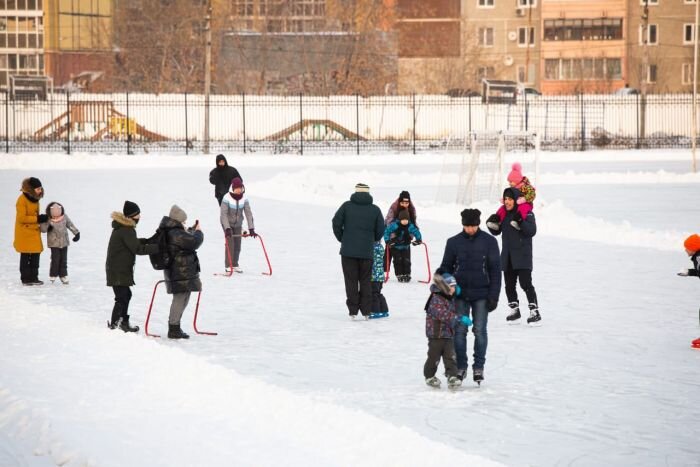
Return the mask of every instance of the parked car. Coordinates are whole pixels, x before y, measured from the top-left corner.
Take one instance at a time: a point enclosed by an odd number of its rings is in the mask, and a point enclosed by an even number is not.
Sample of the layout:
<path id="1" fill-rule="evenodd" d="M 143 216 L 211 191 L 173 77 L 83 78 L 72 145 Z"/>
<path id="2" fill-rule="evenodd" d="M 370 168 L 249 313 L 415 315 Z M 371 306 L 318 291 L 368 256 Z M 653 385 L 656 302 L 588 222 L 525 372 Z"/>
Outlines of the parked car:
<path id="1" fill-rule="evenodd" d="M 640 93 L 636 88 L 631 88 L 626 86 L 615 91 L 614 94 L 617 95 L 636 95 Z"/>
<path id="2" fill-rule="evenodd" d="M 478 92 L 471 89 L 453 88 L 447 91 L 446 94 L 450 97 L 480 97 L 480 94 Z"/>
<path id="3" fill-rule="evenodd" d="M 525 87 L 521 85 L 518 85 L 518 95 L 538 96 L 542 95 L 540 91 L 539 92 L 536 88 L 530 87 Z"/>

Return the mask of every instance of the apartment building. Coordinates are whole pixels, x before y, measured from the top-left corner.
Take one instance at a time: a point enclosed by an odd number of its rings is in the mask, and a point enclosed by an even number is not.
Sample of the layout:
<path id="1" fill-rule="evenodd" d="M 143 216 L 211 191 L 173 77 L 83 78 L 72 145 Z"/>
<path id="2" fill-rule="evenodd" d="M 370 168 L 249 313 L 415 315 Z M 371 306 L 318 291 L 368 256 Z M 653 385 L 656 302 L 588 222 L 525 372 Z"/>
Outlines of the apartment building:
<path id="1" fill-rule="evenodd" d="M 44 48 L 44 32 L 42 4 L 42 0 L 0 0 L 0 90 L 6 90 L 10 89 L 10 81 L 12 76 L 44 76 L 45 65 Z"/>
<path id="2" fill-rule="evenodd" d="M 114 0 L 43 0 L 43 9 L 45 29 L 45 41 L 44 46 L 46 75 L 52 77 L 55 86 L 99 90 L 104 75 L 108 70 L 113 59 L 113 24 Z"/>
<path id="3" fill-rule="evenodd" d="M 539 70 L 541 43 L 541 6 L 537 0 L 463 0 L 463 21 L 464 27 L 462 56 L 468 66 L 469 81 L 479 90 L 482 78 L 490 78 L 515 81 L 529 87 L 539 87 Z"/>
<path id="4" fill-rule="evenodd" d="M 627 32 L 628 38 L 628 59 L 626 79 L 630 87 L 641 89 L 643 80 L 649 93 L 680 93 L 692 92 L 693 72 L 693 60 L 695 33 L 695 12 L 696 4 L 694 0 L 628 0 L 628 15 Z"/>

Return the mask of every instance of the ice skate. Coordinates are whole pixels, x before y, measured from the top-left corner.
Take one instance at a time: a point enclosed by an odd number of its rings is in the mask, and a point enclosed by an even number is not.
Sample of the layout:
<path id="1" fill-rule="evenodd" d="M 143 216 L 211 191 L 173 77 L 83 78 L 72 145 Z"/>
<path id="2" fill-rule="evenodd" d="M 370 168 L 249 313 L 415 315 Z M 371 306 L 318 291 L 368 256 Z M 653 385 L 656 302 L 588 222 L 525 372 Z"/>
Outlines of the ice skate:
<path id="1" fill-rule="evenodd" d="M 440 379 L 435 376 L 426 379 L 425 381 L 428 386 L 435 388 L 440 388 L 441 384 L 441 383 Z"/>
<path id="2" fill-rule="evenodd" d="M 509 324 L 520 324 L 520 320 L 521 316 L 519 308 L 519 302 L 511 302 L 507 305 L 512 309 L 506 319 Z"/>
<path id="3" fill-rule="evenodd" d="M 460 377 L 456 376 L 450 376 L 448 379 L 448 388 L 451 389 L 455 389 L 461 386 L 462 384 L 462 380 Z"/>
<path id="4" fill-rule="evenodd" d="M 473 381 L 480 385 L 481 383 L 484 379 L 484 372 L 483 368 L 473 368 Z"/>
<path id="5" fill-rule="evenodd" d="M 541 317 L 538 310 L 538 305 L 536 304 L 531 304 L 533 303 L 529 304 L 530 311 L 530 315 L 527 320 L 528 325 L 533 326 L 541 326 Z"/>
<path id="6" fill-rule="evenodd" d="M 59 278 L 62 284 L 67 285 L 69 284 L 69 281 L 67 276 L 63 276 Z"/>

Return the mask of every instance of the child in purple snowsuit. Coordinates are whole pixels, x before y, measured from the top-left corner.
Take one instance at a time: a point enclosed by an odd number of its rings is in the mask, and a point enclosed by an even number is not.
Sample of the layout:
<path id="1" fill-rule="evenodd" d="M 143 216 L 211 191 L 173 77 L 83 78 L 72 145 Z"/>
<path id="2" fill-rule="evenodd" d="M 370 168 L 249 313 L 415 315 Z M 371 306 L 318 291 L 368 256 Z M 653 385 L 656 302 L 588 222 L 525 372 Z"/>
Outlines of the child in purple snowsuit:
<path id="1" fill-rule="evenodd" d="M 473 325 L 469 316 L 456 314 L 454 300 L 458 287 L 455 277 L 448 273 L 433 275 L 433 283 L 430 287 L 431 294 L 425 305 L 426 316 L 425 327 L 428 340 L 428 349 L 427 358 L 424 365 L 424 375 L 426 384 L 432 387 L 440 387 L 441 381 L 435 376 L 441 357 L 446 371 L 449 387 L 455 387 L 461 385 L 457 364 L 453 338 L 455 325 L 460 322 L 465 326 Z"/>

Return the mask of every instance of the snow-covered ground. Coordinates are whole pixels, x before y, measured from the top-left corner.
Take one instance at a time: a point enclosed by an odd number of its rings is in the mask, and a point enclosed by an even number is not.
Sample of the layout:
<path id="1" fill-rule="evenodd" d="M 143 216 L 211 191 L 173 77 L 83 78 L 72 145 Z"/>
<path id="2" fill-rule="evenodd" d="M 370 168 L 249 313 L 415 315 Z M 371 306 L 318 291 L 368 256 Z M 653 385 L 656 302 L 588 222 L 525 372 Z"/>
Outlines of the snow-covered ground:
<path id="1" fill-rule="evenodd" d="M 681 245 L 687 234 L 700 231 L 699 174 L 692 174 L 688 151 L 542 153 L 538 189 L 534 279 L 545 324 L 539 328 L 506 325 L 505 296 L 490 317 L 486 380 L 480 389 L 470 382 L 457 392 L 427 388 L 421 375 L 426 349 L 423 306 L 429 290 L 425 284 L 389 282 L 384 289 L 392 316 L 383 320 L 352 322 L 347 318 L 338 245 L 331 231 L 331 216 L 359 182 L 367 183 L 383 212 L 403 188 L 412 192 L 433 270 L 439 264 L 446 238 L 460 232 L 460 206 L 437 199 L 438 185 L 445 182 L 445 157 L 439 154 L 354 156 L 228 156 L 244 176 L 258 231 L 263 236 L 274 271 L 271 277 L 260 274 L 268 268 L 258 241 L 244 239 L 241 263 L 246 272 L 230 278 L 213 276 L 223 268 L 222 238 L 212 186 L 206 181 L 214 156 L 113 156 L 40 154 L 0 156 L 0 395 L 0 466 L 445 465 L 700 466 L 700 352 L 689 349 L 689 341 L 699 336 L 700 282 L 675 275 L 690 264 Z M 103 277 L 111 211 L 120 210 L 126 198 L 141 205 L 140 236 L 149 236 L 174 202 L 202 224 L 206 240 L 199 252 L 204 284 L 197 326 L 218 336 L 193 335 L 185 342 L 125 334 L 105 328 L 114 298 Z M 70 286 L 21 287 L 13 239 L 14 205 L 22 178 L 39 176 L 47 192 L 41 206 L 53 200 L 62 202 L 83 236 L 69 248 Z M 162 277 L 142 256 L 137 261 L 131 312 L 133 322 L 143 326 L 154 283 Z M 150 331 L 164 334 L 169 298 L 162 290 L 156 297 Z M 423 249 L 413 249 L 413 278 L 426 280 L 428 272 Z M 40 278 L 48 280 L 49 252 L 42 254 Z M 191 332 L 194 302 L 183 317 L 183 329 Z M 497 207 L 495 200 L 476 204 L 486 216 Z"/>

